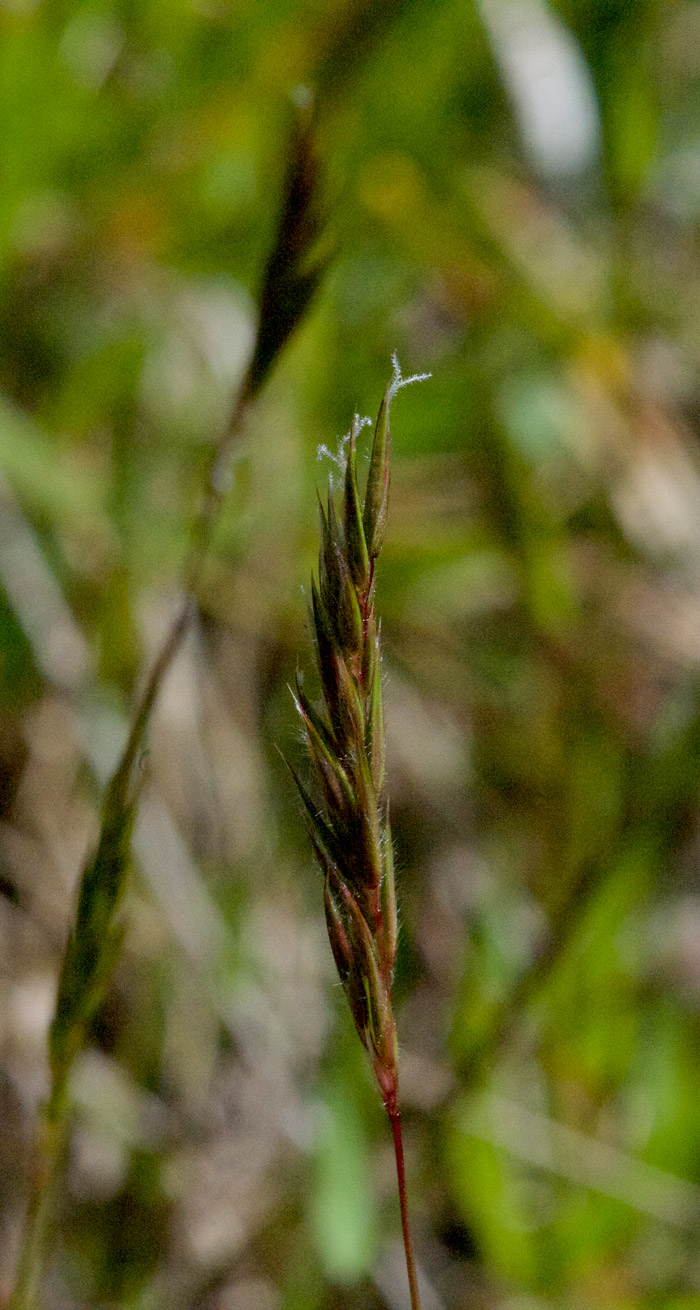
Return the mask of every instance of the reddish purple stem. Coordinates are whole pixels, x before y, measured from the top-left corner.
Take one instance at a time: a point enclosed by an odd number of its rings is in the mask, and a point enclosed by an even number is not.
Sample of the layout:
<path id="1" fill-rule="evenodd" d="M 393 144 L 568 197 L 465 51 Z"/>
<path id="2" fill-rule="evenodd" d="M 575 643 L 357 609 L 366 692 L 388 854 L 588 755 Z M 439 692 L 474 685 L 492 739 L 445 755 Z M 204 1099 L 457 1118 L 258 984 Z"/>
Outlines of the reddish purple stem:
<path id="1" fill-rule="evenodd" d="M 404 1247 L 407 1268 L 412 1310 L 421 1310 L 416 1271 L 409 1223 L 406 1188 L 404 1156 L 400 1113 L 397 1107 L 386 1106 L 392 1130 L 396 1162 L 399 1196 Z"/>

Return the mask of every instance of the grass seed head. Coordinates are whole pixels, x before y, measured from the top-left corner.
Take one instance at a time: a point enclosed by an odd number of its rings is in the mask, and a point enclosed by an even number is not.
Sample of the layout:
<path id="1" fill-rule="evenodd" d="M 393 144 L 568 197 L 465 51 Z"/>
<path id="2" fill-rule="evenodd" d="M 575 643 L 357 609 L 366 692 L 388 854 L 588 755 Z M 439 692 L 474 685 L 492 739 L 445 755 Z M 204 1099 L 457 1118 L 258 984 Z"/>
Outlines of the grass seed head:
<path id="1" fill-rule="evenodd" d="M 315 710 L 298 683 L 294 696 L 314 777 L 310 791 L 292 769 L 301 798 L 314 850 L 324 875 L 324 899 L 327 925 L 333 956 L 359 1034 L 369 1053 L 386 1107 L 395 1107 L 397 1095 L 397 1044 L 392 1002 L 392 986 L 397 944 L 397 920 L 393 857 L 386 786 L 379 627 L 375 614 L 374 568 L 385 536 L 390 479 L 391 437 L 389 419 L 392 398 L 405 383 L 394 358 L 394 374 L 382 401 L 375 427 L 364 496 L 359 493 L 357 468 L 357 436 L 365 423 L 356 416 L 343 446 L 342 488 L 337 499 L 332 477 L 326 505 L 319 501 L 321 538 L 317 581 L 312 579 L 310 616 L 323 701 L 322 711 Z"/>

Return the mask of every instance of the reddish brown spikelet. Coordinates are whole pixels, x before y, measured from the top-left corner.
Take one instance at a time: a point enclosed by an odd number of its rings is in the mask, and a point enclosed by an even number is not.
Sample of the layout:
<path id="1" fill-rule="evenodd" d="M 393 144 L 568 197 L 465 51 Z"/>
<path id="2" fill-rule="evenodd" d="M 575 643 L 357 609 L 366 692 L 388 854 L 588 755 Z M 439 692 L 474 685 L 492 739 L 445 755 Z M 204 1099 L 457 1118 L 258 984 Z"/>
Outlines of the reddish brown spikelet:
<path id="1" fill-rule="evenodd" d="M 315 798 L 292 770 L 304 807 L 314 851 L 324 875 L 324 905 L 332 953 L 359 1036 L 367 1050 L 390 1119 L 396 1155 L 401 1215 L 412 1310 L 421 1309 L 409 1227 L 398 1095 L 397 1040 L 392 1001 L 392 987 L 397 945 L 397 918 L 393 855 L 386 784 L 379 625 L 374 610 L 374 568 L 386 531 L 391 443 L 388 412 L 397 389 L 418 378 L 403 379 L 394 357 L 394 375 L 382 401 L 375 429 L 364 498 L 359 497 L 356 442 L 362 424 L 356 416 L 348 435 L 341 512 L 337 512 L 332 484 L 326 508 L 319 502 L 321 532 L 318 583 L 312 580 L 311 627 L 324 705 L 321 713 L 314 709 L 298 683 L 294 698 L 315 780 Z"/>
<path id="2" fill-rule="evenodd" d="M 371 1058 L 385 1103 L 394 1104 L 397 1092 L 396 1037 L 391 992 L 396 951 L 396 901 L 385 779 L 379 638 L 374 611 L 374 565 L 384 528 L 388 493 L 390 440 L 388 418 L 390 396 L 387 388 L 376 426 L 365 493 L 361 498 L 357 478 L 357 438 L 361 425 L 355 418 L 350 432 L 339 508 L 331 491 L 326 505 L 320 504 L 321 539 L 317 582 L 312 583 L 311 623 L 324 704 L 322 714 L 313 709 L 300 687 L 295 696 L 313 772 L 318 803 L 300 786 L 306 817 L 319 860 L 324 870 L 326 919 L 334 958 L 359 1034 Z"/>

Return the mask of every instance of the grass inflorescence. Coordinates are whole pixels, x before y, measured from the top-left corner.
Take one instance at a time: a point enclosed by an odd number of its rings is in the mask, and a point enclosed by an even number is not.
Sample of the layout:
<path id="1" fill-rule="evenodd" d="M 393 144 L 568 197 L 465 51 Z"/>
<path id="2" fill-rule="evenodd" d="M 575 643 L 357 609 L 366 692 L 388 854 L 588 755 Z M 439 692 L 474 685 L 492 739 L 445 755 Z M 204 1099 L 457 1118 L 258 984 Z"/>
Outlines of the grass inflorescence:
<path id="1" fill-rule="evenodd" d="M 393 378 L 385 393 L 376 422 L 364 495 L 360 496 L 357 471 L 357 439 L 363 422 L 356 415 L 341 454 L 342 494 L 335 492 L 332 479 L 325 505 L 319 501 L 321 536 L 317 581 L 311 583 L 311 622 L 315 654 L 324 705 L 319 714 L 298 679 L 294 697 L 314 775 L 311 791 L 292 769 L 302 801 L 311 842 L 324 877 L 324 903 L 331 949 L 357 1031 L 368 1053 L 392 1128 L 396 1153 L 403 1230 L 412 1305 L 417 1310 L 419 1299 L 407 1214 L 398 1089 L 398 1049 L 392 995 L 398 936 L 394 864 L 386 777 L 380 629 L 375 612 L 375 564 L 385 538 L 390 478 L 391 440 L 389 421 L 391 401 L 399 388 L 419 378 L 402 378 L 395 358 Z"/>

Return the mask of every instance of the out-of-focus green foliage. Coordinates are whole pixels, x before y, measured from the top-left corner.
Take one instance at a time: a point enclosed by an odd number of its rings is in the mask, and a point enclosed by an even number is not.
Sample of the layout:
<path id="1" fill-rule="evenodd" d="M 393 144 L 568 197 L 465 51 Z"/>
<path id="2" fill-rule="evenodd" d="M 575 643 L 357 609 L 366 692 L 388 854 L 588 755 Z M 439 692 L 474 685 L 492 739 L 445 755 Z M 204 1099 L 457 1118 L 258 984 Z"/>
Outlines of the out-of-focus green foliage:
<path id="1" fill-rule="evenodd" d="M 312 94 L 323 196 L 325 280 L 249 415 L 200 596 L 199 620 L 165 687 L 153 728 L 135 829 L 123 958 L 71 1078 L 76 1117 L 44 1298 L 47 1310 L 115 1304 L 139 1310 L 402 1310 L 399 1215 L 384 1116 L 336 985 L 325 933 L 320 876 L 308 856 L 303 820 L 274 743 L 303 768 L 288 687 L 309 644 L 304 602 L 316 549 L 316 494 L 329 469 L 315 459 L 359 414 L 376 413 L 395 348 L 404 369 L 434 376 L 395 401 L 392 499 L 376 602 L 382 621 L 388 772 L 402 920 L 396 985 L 407 1154 L 417 1256 L 436 1310 L 690 1310 L 700 1304 L 700 450 L 700 8 L 689 0 L 142 0 L 3 0 L 0 32 L 0 1302 L 11 1287 L 62 953 L 75 911 L 75 882 L 96 834 L 104 781 L 122 748 L 133 698 L 174 611 L 203 479 L 250 359 L 267 258 L 278 227 L 292 121 Z"/>

